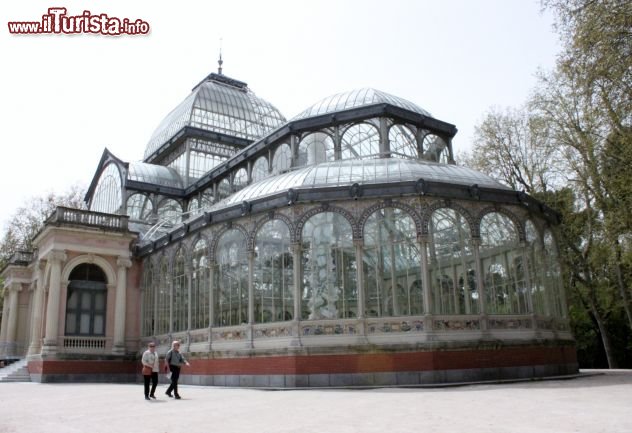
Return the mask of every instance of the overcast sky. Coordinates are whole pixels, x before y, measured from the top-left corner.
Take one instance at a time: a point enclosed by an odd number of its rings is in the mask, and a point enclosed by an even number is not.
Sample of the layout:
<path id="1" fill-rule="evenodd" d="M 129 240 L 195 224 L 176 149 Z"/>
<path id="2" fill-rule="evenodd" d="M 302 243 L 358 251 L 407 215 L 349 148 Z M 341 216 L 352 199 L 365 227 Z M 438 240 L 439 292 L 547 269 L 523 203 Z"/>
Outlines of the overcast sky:
<path id="1" fill-rule="evenodd" d="M 455 124 L 459 131 L 453 142 L 456 152 L 469 148 L 475 126 L 490 107 L 518 106 L 524 102 L 535 83 L 534 74 L 538 68 L 552 69 L 559 46 L 558 36 L 553 33 L 551 15 L 541 13 L 539 0 L 477 0 L 247 1 L 120 1 L 34 0 L 26 2 L 0 2 L 0 16 L 4 22 L 0 34 L 0 120 L 2 147 L 0 155 L 0 228 L 26 199 L 52 191 L 62 193 L 75 184 L 88 186 L 105 146 L 124 161 L 141 160 L 149 138 L 164 116 L 188 95 L 195 84 L 217 68 L 219 45 L 222 38 L 225 75 L 247 82 L 251 90 L 277 107 L 288 119 L 319 100 L 332 94 L 364 87 L 372 87 L 412 101 L 440 119 Z M 67 7 L 69 15 L 81 15 L 84 10 L 132 21 L 140 18 L 150 24 L 150 34 L 140 36 L 66 35 L 10 35 L 7 21 L 38 21 L 53 6 Z"/>

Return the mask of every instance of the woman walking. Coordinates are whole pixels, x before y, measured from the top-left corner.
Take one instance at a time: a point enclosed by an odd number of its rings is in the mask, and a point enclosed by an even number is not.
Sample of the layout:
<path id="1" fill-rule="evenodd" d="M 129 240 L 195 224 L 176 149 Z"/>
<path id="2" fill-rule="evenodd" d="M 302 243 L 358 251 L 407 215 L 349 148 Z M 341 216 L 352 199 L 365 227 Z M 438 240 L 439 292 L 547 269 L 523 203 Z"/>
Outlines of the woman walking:
<path id="1" fill-rule="evenodd" d="M 173 341 L 171 349 L 167 353 L 165 357 L 165 371 L 171 371 L 171 383 L 166 392 L 166 395 L 170 397 L 175 397 L 176 400 L 181 398 L 178 392 L 178 381 L 182 364 L 183 365 L 190 365 L 188 361 L 183 356 L 179 351 L 180 345 L 180 341 Z"/>

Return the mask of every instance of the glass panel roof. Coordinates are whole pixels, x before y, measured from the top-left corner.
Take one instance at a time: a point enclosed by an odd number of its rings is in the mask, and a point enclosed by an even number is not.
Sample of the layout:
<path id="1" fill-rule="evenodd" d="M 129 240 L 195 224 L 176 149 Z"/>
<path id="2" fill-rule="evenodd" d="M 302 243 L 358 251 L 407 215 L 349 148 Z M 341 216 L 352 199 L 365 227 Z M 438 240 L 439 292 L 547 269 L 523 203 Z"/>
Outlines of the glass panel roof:
<path id="1" fill-rule="evenodd" d="M 139 162 L 130 162 L 129 165 L 127 178 L 134 181 L 143 182 L 152 184 L 177 188 L 183 188 L 183 182 L 180 176 L 175 169 L 169 167 Z"/>
<path id="2" fill-rule="evenodd" d="M 481 187 L 486 187 L 509 190 L 510 188 L 481 173 L 466 167 L 443 164 L 420 160 L 408 160 L 392 158 L 361 160 L 341 160 L 302 168 L 289 173 L 274 176 L 253 184 L 239 191 L 212 207 L 211 211 L 243 202 L 278 193 L 291 188 L 299 190 L 322 187 L 330 187 L 349 186 L 355 183 L 366 184 L 396 183 L 406 181 L 415 181 L 421 178 L 430 181 L 454 184 L 469 185 L 477 184 Z"/>
<path id="3" fill-rule="evenodd" d="M 145 150 L 144 159 L 148 158 L 176 133 L 185 126 L 192 126 L 215 132 L 252 140 L 260 138 L 285 123 L 285 118 L 273 105 L 258 97 L 246 87 L 242 88 L 235 87 L 212 80 L 206 80 L 196 87 L 189 96 L 165 117 L 153 134 Z"/>
<path id="4" fill-rule="evenodd" d="M 297 120 L 319 115 L 336 112 L 358 107 L 374 105 L 386 103 L 395 106 L 427 116 L 432 117 L 430 113 L 413 103 L 406 100 L 372 88 L 363 88 L 333 95 L 323 99 L 305 110 L 290 120 Z"/>

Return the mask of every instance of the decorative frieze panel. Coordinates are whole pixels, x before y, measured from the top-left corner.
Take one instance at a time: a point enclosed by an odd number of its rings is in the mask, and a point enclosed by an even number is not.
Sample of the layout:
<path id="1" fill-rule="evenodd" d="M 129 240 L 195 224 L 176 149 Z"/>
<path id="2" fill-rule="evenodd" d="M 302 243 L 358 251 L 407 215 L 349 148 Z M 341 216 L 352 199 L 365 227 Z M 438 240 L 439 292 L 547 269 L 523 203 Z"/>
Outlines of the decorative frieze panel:
<path id="1" fill-rule="evenodd" d="M 288 337 L 293 335 L 292 328 L 291 326 L 276 326 L 272 327 L 258 327 L 254 329 L 254 338 L 267 338 Z"/>
<path id="2" fill-rule="evenodd" d="M 356 335 L 358 332 L 358 328 L 356 324 L 339 324 L 313 324 L 301 325 L 300 331 L 302 336 L 336 335 Z"/>
<path id="3" fill-rule="evenodd" d="M 554 323 L 552 319 L 547 319 L 543 318 L 541 319 L 537 319 L 536 324 L 536 325 L 538 329 L 549 330 L 553 330 L 554 328 Z"/>
<path id="4" fill-rule="evenodd" d="M 423 320 L 402 320 L 400 321 L 367 321 L 367 334 L 403 333 L 414 332 L 424 332 L 424 325 Z"/>
<path id="5" fill-rule="evenodd" d="M 480 330 L 481 328 L 480 320 L 476 319 L 471 320 L 441 319 L 434 319 L 433 322 L 433 330 L 440 331 L 450 331 L 473 330 Z"/>
<path id="6" fill-rule="evenodd" d="M 189 337 L 190 344 L 205 342 L 209 341 L 208 340 L 208 330 L 203 328 L 202 332 L 192 332 Z"/>
<path id="7" fill-rule="evenodd" d="M 247 339 L 246 330 L 244 329 L 233 329 L 231 330 L 220 330 L 212 332 L 212 341 L 241 341 Z"/>
<path id="8" fill-rule="evenodd" d="M 488 324 L 489 329 L 532 329 L 532 321 L 529 319 L 489 319 Z"/>

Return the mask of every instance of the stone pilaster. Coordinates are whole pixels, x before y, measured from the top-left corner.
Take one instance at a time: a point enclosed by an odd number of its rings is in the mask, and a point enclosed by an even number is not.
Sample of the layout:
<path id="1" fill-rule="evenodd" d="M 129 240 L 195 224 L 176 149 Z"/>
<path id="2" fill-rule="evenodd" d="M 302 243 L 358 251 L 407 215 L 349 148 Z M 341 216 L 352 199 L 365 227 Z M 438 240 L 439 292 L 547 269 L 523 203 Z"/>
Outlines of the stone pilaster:
<path id="1" fill-rule="evenodd" d="M 129 258 L 121 256 L 117 261 L 117 279 L 115 299 L 114 324 L 114 331 L 112 351 L 113 354 L 125 354 L 125 330 L 126 308 L 127 286 L 127 269 L 133 264 Z"/>
<path id="2" fill-rule="evenodd" d="M 67 257 L 63 251 L 51 251 L 46 258 L 51 265 L 51 272 L 48 291 L 48 300 L 46 308 L 46 323 L 44 341 L 44 345 L 42 351 L 43 354 L 57 354 L 59 319 L 59 313 L 61 290 L 61 276 L 62 264 L 66 261 Z"/>
<path id="3" fill-rule="evenodd" d="M 42 325 L 44 309 L 44 269 L 45 263 L 41 261 L 38 261 L 35 267 L 36 271 L 36 283 L 33 300 L 33 307 L 31 319 L 31 333 L 30 344 L 28 350 L 28 356 L 34 356 L 40 354 L 42 347 Z"/>

